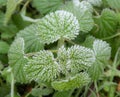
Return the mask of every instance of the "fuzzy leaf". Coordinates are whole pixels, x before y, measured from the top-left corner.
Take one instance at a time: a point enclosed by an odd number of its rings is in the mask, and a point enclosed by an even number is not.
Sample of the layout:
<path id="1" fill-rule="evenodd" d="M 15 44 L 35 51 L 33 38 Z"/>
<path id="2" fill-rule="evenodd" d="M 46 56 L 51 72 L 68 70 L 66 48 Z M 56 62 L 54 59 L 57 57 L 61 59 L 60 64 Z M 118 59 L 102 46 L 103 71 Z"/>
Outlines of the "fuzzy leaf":
<path id="1" fill-rule="evenodd" d="M 69 62 L 68 60 L 68 56 L 66 48 L 63 46 L 60 48 L 59 48 L 57 56 L 58 56 L 60 66 L 61 70 L 62 73 L 65 74 L 67 73 L 67 66 Z"/>
<path id="2" fill-rule="evenodd" d="M 77 71 L 83 70 L 88 68 L 93 64 L 95 60 L 95 56 L 92 50 L 84 47 L 75 45 L 76 46 L 72 46 L 70 49 L 69 47 L 67 51 L 68 53 L 68 57 L 70 62 L 69 63 L 67 67 L 68 69 L 69 67 L 72 71 L 76 72 Z"/>
<path id="3" fill-rule="evenodd" d="M 73 14 L 65 11 L 60 10 L 58 11 L 57 11 L 53 13 L 51 13 L 47 15 L 35 24 L 32 25 L 28 27 L 21 31 L 20 32 L 18 35 L 18 37 L 23 37 L 25 41 L 26 45 L 25 49 L 26 51 L 29 47 L 31 48 L 35 48 L 33 47 L 37 48 L 34 46 L 38 46 L 40 43 L 47 44 L 45 43 L 49 44 L 54 42 L 61 38 L 70 39 L 74 39 L 79 33 L 78 34 L 79 30 L 79 24 L 76 18 L 76 17 L 73 16 Z"/>
<path id="4" fill-rule="evenodd" d="M 96 58 L 100 61 L 105 61 L 109 59 L 111 55 L 111 48 L 108 43 L 104 42 L 106 41 L 99 40 L 95 40 L 93 44 L 93 48 Z"/>
<path id="5" fill-rule="evenodd" d="M 6 42 L 2 41 L 0 41 L 0 54 L 4 54 L 8 53 L 9 47 L 9 46 Z"/>
<path id="6" fill-rule="evenodd" d="M 7 10 L 5 16 L 5 24 L 7 24 L 7 23 L 10 19 L 16 8 L 21 2 L 23 0 L 7 0 Z"/>
<path id="7" fill-rule="evenodd" d="M 59 6 L 63 4 L 63 1 L 61 0 L 33 0 L 33 6 L 42 14 L 46 14 L 50 12 L 52 12 L 59 8 Z"/>
<path id="8" fill-rule="evenodd" d="M 57 81 L 52 82 L 52 87 L 56 90 L 61 91 L 68 90 L 76 88 L 82 87 L 88 84 L 90 81 L 89 75 L 87 73 L 83 72 L 84 73 L 76 74 L 75 76 L 71 77 L 68 79 Z"/>
<path id="9" fill-rule="evenodd" d="M 93 33 L 96 37 L 103 38 L 111 36 L 115 34 L 116 30 L 117 21 L 116 14 L 114 13 L 115 12 L 109 9 L 104 9 L 101 14 L 101 16 L 99 16 L 95 17 L 95 22 L 98 26 L 99 24 L 99 31 L 95 33 Z"/>
<path id="10" fill-rule="evenodd" d="M 23 69 L 24 65 L 27 63 L 27 59 L 24 55 L 24 42 L 23 38 L 17 38 L 19 39 L 15 39 L 15 40 L 12 44 L 10 48 L 8 53 L 9 63 L 12 68 L 15 78 L 16 81 L 18 82 L 25 83 L 26 81 L 25 75 Z"/>
<path id="11" fill-rule="evenodd" d="M 82 2 L 78 5 L 80 6 L 76 6 L 71 2 L 67 2 L 66 5 L 61 8 L 62 9 L 70 12 L 74 14 L 78 20 L 80 25 L 80 31 L 86 32 L 87 33 L 88 32 L 93 28 L 94 22 L 92 18 L 92 15 L 90 9 L 88 9 L 88 7 L 86 3 Z"/>
<path id="12" fill-rule="evenodd" d="M 120 0 L 106 0 L 111 8 L 118 9 L 120 9 Z"/>
<path id="13" fill-rule="evenodd" d="M 81 1 L 80 4 L 86 6 L 87 9 L 91 12 L 93 12 L 93 6 L 91 5 L 92 4 L 86 1 Z"/>
<path id="14" fill-rule="evenodd" d="M 61 47 L 58 52 L 58 54 L 59 62 L 62 68 L 62 72 L 64 73 L 68 71 L 66 70 L 71 70 L 72 72 L 76 72 L 87 69 L 92 65 L 95 60 L 95 58 L 94 54 L 92 50 L 84 47 L 75 45 L 74 47 L 73 45 L 70 49 L 69 47 L 66 51 L 64 47 Z"/>
<path id="15" fill-rule="evenodd" d="M 96 57 L 96 61 L 95 62 L 89 69 L 89 73 L 91 76 L 93 80 L 95 80 L 99 79 L 99 78 L 102 73 L 104 69 L 105 65 L 109 59 L 111 55 L 111 48 L 108 43 L 104 42 L 106 41 L 99 40 L 95 40 L 93 43 L 93 49 Z"/>
<path id="16" fill-rule="evenodd" d="M 39 81 L 37 82 L 44 81 L 49 81 L 47 82 L 54 80 L 59 74 L 59 66 L 57 62 L 55 60 L 53 54 L 49 51 L 42 51 L 38 52 L 34 57 L 33 55 L 32 59 L 29 59 L 29 61 L 27 65 L 25 65 L 24 69 L 27 75 L 27 77 L 26 75 L 27 79 L 31 81 L 32 80 Z"/>

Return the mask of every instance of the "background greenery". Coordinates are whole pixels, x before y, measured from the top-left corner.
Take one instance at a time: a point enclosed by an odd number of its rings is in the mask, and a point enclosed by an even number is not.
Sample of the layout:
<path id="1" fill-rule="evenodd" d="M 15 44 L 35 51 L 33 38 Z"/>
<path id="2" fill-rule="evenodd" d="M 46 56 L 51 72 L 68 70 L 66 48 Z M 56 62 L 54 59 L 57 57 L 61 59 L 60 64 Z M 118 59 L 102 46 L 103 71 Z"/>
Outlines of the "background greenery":
<path id="1" fill-rule="evenodd" d="M 14 97 L 120 97 L 120 42 L 120 0 L 80 0 L 81 4 L 80 9 L 76 9 L 73 5 L 72 1 L 74 2 L 78 0 L 0 0 L 0 97 L 10 97 L 12 92 L 13 86 L 10 84 L 14 84 Z M 88 48 L 98 49 L 100 48 L 98 55 L 102 53 L 106 53 L 108 51 L 107 46 L 98 45 L 97 43 L 93 45 L 93 42 L 96 38 L 105 41 L 110 44 L 111 50 L 111 57 L 107 59 L 104 63 L 99 62 L 104 59 L 99 59 L 100 56 L 97 56 L 97 63 L 93 64 L 89 73 L 93 79 L 90 83 L 83 87 L 65 91 L 57 91 L 52 88 L 48 83 L 44 84 L 47 86 L 42 85 L 41 83 L 37 83 L 33 81 L 30 83 L 25 83 L 27 82 L 21 83 L 19 75 L 15 75 L 18 73 L 20 63 L 13 64 L 8 57 L 9 57 L 8 52 L 11 51 L 15 52 L 15 46 L 18 49 L 23 46 L 21 38 L 15 43 L 12 49 L 11 45 L 15 39 L 16 35 L 18 37 L 20 36 L 26 39 L 30 38 L 31 42 L 26 43 L 25 48 L 25 53 L 37 52 L 37 51 L 45 49 L 49 49 L 54 50 L 56 47 L 57 42 L 52 43 L 47 45 L 42 43 L 36 42 L 37 37 L 32 33 L 29 34 L 24 37 L 24 32 L 19 32 L 30 25 L 38 22 L 42 18 L 51 12 L 55 12 L 57 10 L 63 10 L 68 11 L 74 14 L 77 18 L 79 22 L 80 26 L 80 33 L 78 37 L 71 41 L 65 43 L 68 48 L 72 44 L 82 45 Z M 10 66 L 9 65 L 17 71 L 12 75 Z M 13 83 L 13 75 L 18 81 Z M 25 58 L 20 60 L 22 60 L 21 64 L 26 62 Z M 16 59 L 20 57 L 22 51 L 19 51 L 19 55 Z M 34 47 L 30 46 L 35 42 Z M 29 27 L 26 31 L 30 32 Z M 99 48 L 95 48 L 97 44 Z M 15 66 L 12 67 L 11 63 Z M 104 56 L 101 57 L 104 58 Z"/>

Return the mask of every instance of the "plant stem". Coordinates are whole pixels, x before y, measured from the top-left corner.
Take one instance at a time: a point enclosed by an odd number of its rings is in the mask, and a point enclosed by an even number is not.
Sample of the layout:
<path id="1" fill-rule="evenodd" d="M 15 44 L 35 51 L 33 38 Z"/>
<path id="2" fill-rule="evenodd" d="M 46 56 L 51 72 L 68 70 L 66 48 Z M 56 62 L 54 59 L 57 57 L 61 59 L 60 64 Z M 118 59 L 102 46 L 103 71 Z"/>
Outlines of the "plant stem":
<path id="1" fill-rule="evenodd" d="M 114 61 L 112 66 L 112 70 L 116 70 L 116 69 L 118 65 L 118 60 L 117 60 L 119 56 L 118 57 L 120 49 L 119 47 L 115 56 Z M 114 95 L 115 91 L 115 86 L 111 86 L 109 90 L 109 97 L 114 97 L 115 93 Z M 114 78 L 115 73 L 114 71 L 111 75 L 110 80 L 110 82 L 112 82 Z M 120 33 L 119 32 L 119 34 L 120 34 Z"/>
<path id="2" fill-rule="evenodd" d="M 94 83 L 96 91 L 97 97 L 99 97 L 98 89 L 97 82 L 98 81 L 94 81 Z"/>
<path id="3" fill-rule="evenodd" d="M 11 73 L 11 97 L 14 97 L 14 76 L 12 70 Z"/>
<path id="4" fill-rule="evenodd" d="M 70 43 L 74 45 L 75 45 L 77 44 L 72 41 L 67 39 L 64 39 L 69 43 Z"/>
<path id="5" fill-rule="evenodd" d="M 79 88 L 75 96 L 75 97 L 79 97 L 80 91 L 81 93 L 82 88 Z"/>
<path id="6" fill-rule="evenodd" d="M 57 47 L 58 49 L 62 46 L 64 45 L 64 40 L 65 42 L 64 38 L 60 38 L 58 42 L 58 46 Z"/>
<path id="7" fill-rule="evenodd" d="M 120 36 L 120 33 L 118 33 L 109 37 L 103 38 L 103 40 L 106 40 L 114 38 L 118 36 Z"/>

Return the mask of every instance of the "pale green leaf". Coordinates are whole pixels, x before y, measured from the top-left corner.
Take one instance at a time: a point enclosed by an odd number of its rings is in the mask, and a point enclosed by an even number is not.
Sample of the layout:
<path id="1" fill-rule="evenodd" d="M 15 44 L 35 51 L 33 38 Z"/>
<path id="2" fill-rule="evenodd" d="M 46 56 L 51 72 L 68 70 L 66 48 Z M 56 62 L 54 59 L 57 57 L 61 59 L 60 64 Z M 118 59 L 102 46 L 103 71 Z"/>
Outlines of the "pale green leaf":
<path id="1" fill-rule="evenodd" d="M 25 83 L 26 81 L 25 74 L 23 70 L 24 65 L 27 63 L 27 59 L 24 55 L 24 42 L 23 38 L 17 38 L 19 39 L 15 39 L 15 40 L 12 44 L 10 48 L 8 53 L 9 63 L 12 68 L 15 78 L 16 81 L 18 82 Z"/>
<path id="2" fill-rule="evenodd" d="M 100 76 L 103 72 L 105 66 L 110 58 L 111 54 L 111 48 L 108 43 L 104 42 L 106 41 L 99 40 L 95 40 L 93 43 L 93 49 L 96 57 L 96 61 L 94 63 L 89 69 L 89 73 L 92 79 L 94 80 L 98 80 Z"/>
<path id="3" fill-rule="evenodd" d="M 90 12 L 94 12 L 92 11 L 94 10 L 92 5 L 90 5 L 92 4 L 86 1 L 83 1 L 79 3 L 85 6 L 86 6 L 86 7 Z"/>
<path id="4" fill-rule="evenodd" d="M 9 44 L 4 41 L 0 41 L 0 54 L 7 54 L 7 53 L 9 49 Z"/>
<path id="5" fill-rule="evenodd" d="M 57 11 L 53 13 L 51 13 L 42 18 L 41 20 L 34 24 L 30 26 L 19 32 L 18 37 L 23 37 L 25 41 L 25 51 L 31 48 L 36 48 L 35 46 L 39 47 L 40 43 L 47 44 L 49 44 L 54 42 L 61 38 L 68 39 L 74 39 L 79 33 L 78 34 L 79 30 L 79 24 L 75 16 L 71 13 L 64 11 L 60 10 L 58 11 Z"/>
<path id="6" fill-rule="evenodd" d="M 106 0 L 111 8 L 118 9 L 120 9 L 120 0 Z"/>
<path id="7" fill-rule="evenodd" d="M 82 44 L 82 46 L 84 46 L 88 48 L 92 48 L 91 49 L 93 48 L 93 43 L 95 39 L 96 38 L 90 35 L 88 35 L 85 40 Z"/>
<path id="8" fill-rule="evenodd" d="M 104 9 L 101 14 L 100 16 L 95 17 L 95 19 L 94 19 L 96 24 L 98 25 L 98 29 L 99 29 L 97 32 L 93 33 L 96 37 L 103 38 L 114 35 L 116 31 L 117 20 L 116 15 L 117 14 L 113 13 L 115 12 L 109 9 Z"/>
<path id="9" fill-rule="evenodd" d="M 52 81 L 59 75 L 59 69 L 60 69 L 58 64 L 55 60 L 53 54 L 49 51 L 44 51 L 44 50 L 39 52 L 34 56 L 33 55 L 32 59 L 29 59 L 29 61 L 27 65 L 25 65 L 24 69 L 27 75 L 26 76 L 29 81 L 30 81 L 34 80 L 38 82 L 43 81 L 49 81 L 47 82 Z"/>
<path id="10" fill-rule="evenodd" d="M 69 47 L 66 51 L 64 47 L 61 47 L 58 52 L 59 64 L 61 65 L 63 73 L 65 73 L 68 71 L 66 70 L 71 70 L 71 72 L 76 72 L 87 69 L 93 64 L 95 60 L 95 56 L 92 50 L 81 46 L 75 45 L 76 46 L 72 46 L 70 49 Z"/>
<path id="11" fill-rule="evenodd" d="M 102 0 L 84 0 L 87 1 L 94 6 L 98 6 L 98 7 L 102 4 Z"/>
<path id="12" fill-rule="evenodd" d="M 7 8 L 5 16 L 5 22 L 4 20 L 5 24 L 7 24 L 7 23 L 10 19 L 16 8 L 22 1 L 23 0 L 7 0 Z"/>
<path id="13" fill-rule="evenodd" d="M 53 91 L 53 89 L 51 88 L 33 88 L 31 92 L 32 95 L 36 97 L 39 97 L 41 94 L 41 96 L 45 96 L 50 95 Z"/>
<path id="14" fill-rule="evenodd" d="M 87 73 L 83 72 L 83 73 L 76 74 L 75 76 L 68 78 L 70 79 L 59 80 L 61 81 L 56 81 L 52 82 L 52 86 L 55 90 L 62 91 L 73 89 L 77 88 L 82 87 L 88 84 L 90 81 L 89 75 Z"/>
<path id="15" fill-rule="evenodd" d="M 97 59 L 89 69 L 88 71 L 91 78 L 91 79 L 95 81 L 96 80 L 98 80 L 104 71 L 105 64 L 102 63 L 98 60 Z"/>
<path id="16" fill-rule="evenodd" d="M 74 14 L 78 20 L 80 25 L 80 31 L 82 31 L 86 33 L 88 32 L 93 28 L 94 22 L 92 18 L 92 14 L 90 10 L 89 8 L 88 10 L 88 7 L 86 3 L 82 2 L 78 5 L 80 6 L 76 6 L 72 3 L 74 2 L 67 2 L 66 5 L 61 8 L 62 9 L 70 12 Z"/>
<path id="17" fill-rule="evenodd" d="M 93 6 L 87 1 L 81 1 L 80 3 L 80 0 L 72 0 L 74 5 L 77 7 L 79 7 L 81 5 L 87 6 L 85 7 L 91 12 L 93 12 Z"/>
<path id="18" fill-rule="evenodd" d="M 33 0 L 33 6 L 42 14 L 46 14 L 50 12 L 56 11 L 59 7 L 60 6 L 63 4 L 63 0 Z"/>
<path id="19" fill-rule="evenodd" d="M 68 52 L 67 50 L 68 54 L 69 61 L 68 59 L 69 62 L 67 68 L 73 71 L 74 72 L 86 69 L 90 67 L 94 62 L 95 60 L 95 54 L 94 56 L 93 50 L 80 46 L 75 45 L 75 46 L 70 47 L 72 48 L 68 48 Z"/>
<path id="20" fill-rule="evenodd" d="M 109 59 L 111 55 L 111 48 L 108 43 L 104 42 L 106 41 L 99 40 L 95 40 L 93 44 L 93 48 L 95 55 L 97 59 L 97 60 L 101 61 L 105 61 Z"/>
<path id="21" fill-rule="evenodd" d="M 25 44 L 25 52 L 35 52 L 43 49 L 44 47 L 44 46 L 41 40 L 41 37 L 38 36 L 38 32 L 41 31 L 37 28 L 40 27 L 36 25 L 38 24 L 35 24 L 31 25 L 20 31 L 17 35 L 17 37 L 21 37 L 24 38 Z"/>

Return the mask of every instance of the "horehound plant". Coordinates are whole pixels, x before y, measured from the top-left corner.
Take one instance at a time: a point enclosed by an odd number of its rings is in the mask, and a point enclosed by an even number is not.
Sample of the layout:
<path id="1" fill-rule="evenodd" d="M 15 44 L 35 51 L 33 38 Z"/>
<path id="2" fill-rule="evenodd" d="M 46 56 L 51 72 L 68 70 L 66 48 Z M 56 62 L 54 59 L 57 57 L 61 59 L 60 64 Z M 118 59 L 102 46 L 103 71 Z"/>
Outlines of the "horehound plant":
<path id="1" fill-rule="evenodd" d="M 29 83 L 32 81 L 34 81 L 41 85 L 41 83 L 49 83 L 51 87 L 55 89 L 55 90 L 62 91 L 69 90 L 77 88 L 81 88 L 86 85 L 92 81 L 96 81 L 99 77 L 102 72 L 104 66 L 103 66 L 105 61 L 106 62 L 110 57 L 111 48 L 110 48 L 109 44 L 104 41 L 97 39 L 93 37 L 87 38 L 89 40 L 86 40 L 84 44 L 80 45 L 76 44 L 72 42 L 81 32 L 81 27 L 80 19 L 76 16 L 76 14 L 71 11 L 57 10 L 59 11 L 52 12 L 47 15 L 35 23 L 31 25 L 20 31 L 17 35 L 15 40 L 12 44 L 9 51 L 8 55 L 9 59 L 9 63 L 12 70 L 12 74 L 14 79 L 12 84 L 11 86 L 13 89 L 13 85 L 14 81 L 16 82 L 25 83 Z M 45 46 L 50 45 L 54 43 L 57 42 L 57 46 L 53 49 L 46 49 Z M 71 43 L 70 47 L 65 45 L 68 45 L 65 43 Z M 83 8 L 78 5 L 75 7 L 78 7 Z M 82 29 L 84 32 L 85 30 L 86 29 Z"/>

